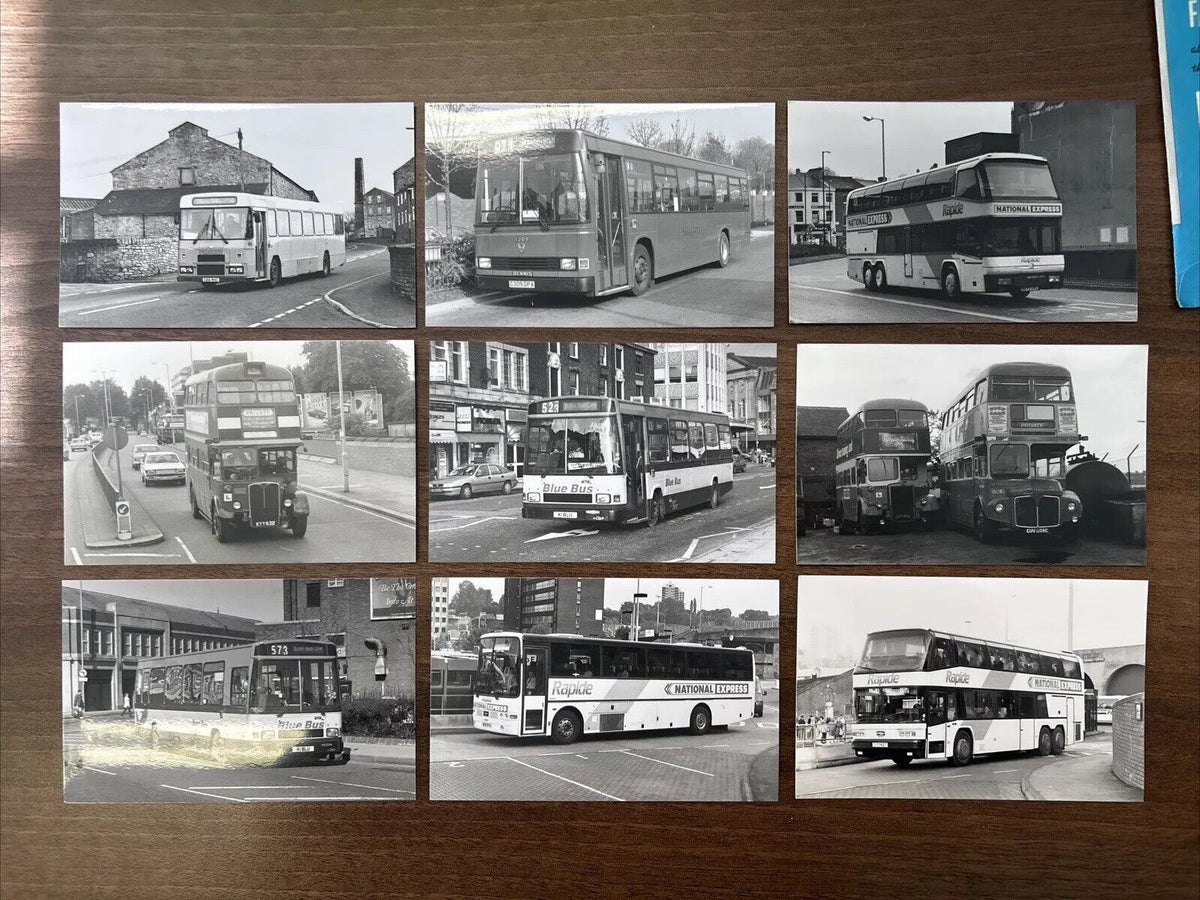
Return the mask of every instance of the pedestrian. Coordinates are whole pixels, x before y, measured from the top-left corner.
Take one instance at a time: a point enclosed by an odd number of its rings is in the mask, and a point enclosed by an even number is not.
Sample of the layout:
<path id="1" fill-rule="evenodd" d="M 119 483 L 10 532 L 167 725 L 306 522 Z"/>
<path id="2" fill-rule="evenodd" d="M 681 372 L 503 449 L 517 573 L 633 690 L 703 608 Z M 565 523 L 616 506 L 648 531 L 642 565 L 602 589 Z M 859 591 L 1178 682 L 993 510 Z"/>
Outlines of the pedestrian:
<path id="1" fill-rule="evenodd" d="M 83 718 L 84 712 L 84 701 L 83 692 L 80 690 L 75 693 L 73 700 L 72 711 L 74 717 L 79 718 Z"/>
<path id="2" fill-rule="evenodd" d="M 127 718 L 132 717 L 131 699 L 129 694 L 126 692 L 123 696 L 122 718 Z"/>

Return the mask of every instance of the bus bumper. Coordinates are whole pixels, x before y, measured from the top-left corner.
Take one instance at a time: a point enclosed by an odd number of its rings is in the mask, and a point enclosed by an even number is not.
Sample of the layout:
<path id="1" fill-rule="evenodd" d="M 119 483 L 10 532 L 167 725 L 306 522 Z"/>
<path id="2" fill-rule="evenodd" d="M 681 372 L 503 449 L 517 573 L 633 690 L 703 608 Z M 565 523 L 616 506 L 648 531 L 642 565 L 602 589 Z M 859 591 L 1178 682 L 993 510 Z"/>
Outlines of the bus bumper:
<path id="1" fill-rule="evenodd" d="M 177 275 L 177 281 L 182 282 L 195 282 L 209 284 L 219 284 L 240 283 L 244 282 L 253 277 L 253 272 L 250 276 L 241 274 L 232 275 L 228 274 L 218 275 L 209 275 L 183 274 L 181 273 Z"/>
<path id="2" fill-rule="evenodd" d="M 280 748 L 280 762 L 325 763 L 343 763 L 349 761 L 350 751 L 344 745 L 341 737 L 330 738 L 292 739 Z"/>
<path id="3" fill-rule="evenodd" d="M 925 743 L 920 740 L 868 740 L 854 739 L 852 743 L 852 749 L 857 757 L 865 759 L 892 759 L 898 756 L 906 756 L 913 759 L 925 759 Z"/>
<path id="4" fill-rule="evenodd" d="M 485 275 L 477 274 L 476 279 L 478 288 L 489 291 L 554 293 L 593 294 L 595 290 L 595 277 L 559 277 L 542 274 L 532 277 L 527 277 L 516 275 Z"/>
<path id="5" fill-rule="evenodd" d="M 577 507 L 549 506 L 524 504 L 522 508 L 522 518 L 531 519 L 550 519 L 564 521 L 590 521 L 619 522 L 629 518 L 623 508 Z"/>
<path id="6" fill-rule="evenodd" d="M 1062 273 L 1028 273 L 1024 274 L 1014 273 L 1012 274 L 987 274 L 983 276 L 985 292 L 1001 292 L 1019 289 L 1026 290 L 1036 290 L 1058 288 L 1062 287 Z"/>

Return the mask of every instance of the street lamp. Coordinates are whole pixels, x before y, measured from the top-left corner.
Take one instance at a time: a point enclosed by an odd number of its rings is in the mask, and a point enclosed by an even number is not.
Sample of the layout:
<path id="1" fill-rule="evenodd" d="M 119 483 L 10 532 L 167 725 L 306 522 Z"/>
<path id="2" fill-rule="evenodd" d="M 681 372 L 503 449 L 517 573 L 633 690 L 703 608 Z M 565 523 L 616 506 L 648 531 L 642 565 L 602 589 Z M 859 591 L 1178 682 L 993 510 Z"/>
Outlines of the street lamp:
<path id="1" fill-rule="evenodd" d="M 883 118 L 867 116 L 862 116 L 864 122 L 879 122 L 881 126 L 881 164 L 883 180 L 886 180 L 886 157 L 885 134 L 885 121 Z"/>
<path id="2" fill-rule="evenodd" d="M 823 150 L 821 153 L 821 170 L 822 192 L 822 207 L 824 211 L 824 225 L 832 237 L 832 229 L 830 219 L 830 214 L 828 196 L 829 196 L 826 178 L 825 156 L 831 155 L 831 151 Z"/>
<path id="3" fill-rule="evenodd" d="M 123 652 L 120 629 L 118 607 L 116 602 L 108 602 L 105 610 L 112 613 L 113 619 L 114 641 L 115 677 L 116 698 L 114 704 L 114 709 L 119 706 L 123 710 L 123 698 L 122 663 Z"/>
<path id="4" fill-rule="evenodd" d="M 349 473 L 346 456 L 345 398 L 343 387 L 343 373 L 341 349 L 341 343 L 339 339 L 335 343 L 338 389 L 338 399 L 340 430 L 340 453 L 343 478 L 343 493 L 350 493 Z"/>
<path id="5" fill-rule="evenodd" d="M 151 364 L 158 365 L 163 365 L 166 375 L 166 391 L 171 412 L 174 412 L 175 407 L 169 366 L 167 362 L 163 361 L 156 361 Z"/>

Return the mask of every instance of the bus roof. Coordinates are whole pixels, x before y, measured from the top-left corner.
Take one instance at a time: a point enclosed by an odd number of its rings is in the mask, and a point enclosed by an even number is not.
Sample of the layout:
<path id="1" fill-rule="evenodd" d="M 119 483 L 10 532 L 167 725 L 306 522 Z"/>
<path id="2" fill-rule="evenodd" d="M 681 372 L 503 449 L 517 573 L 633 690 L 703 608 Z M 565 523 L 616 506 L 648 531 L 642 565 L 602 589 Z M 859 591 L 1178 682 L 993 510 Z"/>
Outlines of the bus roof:
<path id="1" fill-rule="evenodd" d="M 1001 647 L 1041 654 L 1061 656 L 1081 661 L 1081 657 L 1072 651 L 1050 650 L 1039 649 L 1008 642 L 968 636 L 927 628 L 901 628 L 871 632 L 867 635 L 868 639 L 874 636 L 896 634 L 907 634 L 915 632 L 921 632 L 936 637 L 967 641 L 984 644 L 993 647 Z"/>
<path id="2" fill-rule="evenodd" d="M 729 419 L 728 414 L 681 409 L 658 404 L 593 395 L 561 395 L 556 397 L 542 398 L 529 404 L 529 415 L 551 417 L 572 414 L 602 413 L 608 411 L 616 411 L 658 416 L 664 418 L 675 417 L 693 419 L 700 422 L 728 423 Z M 563 412 L 541 412 L 537 408 L 548 401 L 578 401 L 584 408 Z M 596 404 L 594 409 L 586 409 L 588 401 Z"/>
<path id="3" fill-rule="evenodd" d="M 842 423 L 844 425 L 862 412 L 873 410 L 916 409 L 929 413 L 929 409 L 926 405 L 918 401 L 904 398 L 882 398 L 867 401 L 858 407 L 854 412 L 850 413 Z"/>
<path id="4" fill-rule="evenodd" d="M 329 205 L 313 201 L 255 194 L 246 192 L 220 192 L 218 193 L 201 193 L 185 194 L 180 197 L 180 209 L 248 207 L 328 212 L 340 215 L 340 211 Z"/>
<path id="5" fill-rule="evenodd" d="M 586 643 L 602 643 L 608 645 L 631 646 L 672 646 L 716 650 L 735 650 L 753 653 L 748 647 L 719 647 L 691 642 L 677 642 L 669 643 L 661 641 L 636 641 L 598 636 L 594 637 L 569 633 L 556 633 L 540 634 L 503 631 L 486 633 L 480 636 L 480 640 L 500 637 L 545 639 L 563 642 Z"/>
<path id="6" fill-rule="evenodd" d="M 1046 163 L 1046 159 L 1035 155 L 1007 152 L 998 152 L 985 154 L 935 167 L 925 171 L 881 182 L 876 182 L 848 192 L 847 197 L 872 196 L 893 190 L 952 180 L 957 172 L 989 160 L 1019 160 Z"/>
<path id="7" fill-rule="evenodd" d="M 488 136 L 485 140 L 497 140 L 527 138 L 532 135 L 552 135 L 568 139 L 570 149 L 601 151 L 619 155 L 641 158 L 651 162 L 677 165 L 686 163 L 687 167 L 747 178 L 749 172 L 735 166 L 712 162 L 697 158 L 649 148 L 630 142 L 618 140 L 579 129 L 534 129 L 526 131 Z M 567 149 L 560 139 L 556 148 Z"/>
<path id="8" fill-rule="evenodd" d="M 259 380 L 280 380 L 293 381 L 293 374 L 285 367 L 258 361 L 247 361 L 240 363 L 232 363 L 204 370 L 189 377 L 185 383 L 190 384 L 206 381 Z"/>

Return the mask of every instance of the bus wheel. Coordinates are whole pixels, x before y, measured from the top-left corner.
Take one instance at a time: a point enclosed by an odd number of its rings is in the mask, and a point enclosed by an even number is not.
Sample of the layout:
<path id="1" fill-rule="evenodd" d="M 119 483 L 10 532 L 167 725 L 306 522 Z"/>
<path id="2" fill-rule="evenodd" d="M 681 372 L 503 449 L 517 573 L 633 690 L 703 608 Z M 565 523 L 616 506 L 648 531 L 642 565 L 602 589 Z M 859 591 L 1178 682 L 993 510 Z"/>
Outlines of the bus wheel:
<path id="1" fill-rule="evenodd" d="M 328 277 L 331 273 L 331 263 L 329 254 L 326 250 L 323 257 L 323 261 L 321 273 L 321 277 Z"/>
<path id="2" fill-rule="evenodd" d="M 715 509 L 719 506 L 720 494 L 718 482 L 715 480 L 711 483 L 708 505 L 710 509 Z"/>
<path id="3" fill-rule="evenodd" d="M 1018 300 L 1027 298 L 1031 291 L 1027 289 L 1013 289 L 1008 292 L 1013 298 Z"/>
<path id="4" fill-rule="evenodd" d="M 276 287 L 282 282 L 281 264 L 278 257 L 273 257 L 270 265 L 269 274 L 269 283 L 271 287 Z"/>
<path id="5" fill-rule="evenodd" d="M 900 767 L 907 767 L 912 761 L 912 757 L 908 756 L 898 756 L 891 758 L 894 764 Z"/>
<path id="6" fill-rule="evenodd" d="M 303 516 L 292 516 L 290 525 L 293 536 L 297 538 L 302 538 L 306 534 L 308 522 L 308 515 Z"/>
<path id="7" fill-rule="evenodd" d="M 708 733 L 712 727 L 710 711 L 707 706 L 699 705 L 693 709 L 690 720 L 689 729 L 689 733 L 695 735 L 703 735 Z"/>
<path id="8" fill-rule="evenodd" d="M 471 499 L 473 492 L 471 487 L 469 484 L 463 486 L 460 491 L 460 495 L 461 499 L 466 500 Z"/>
<path id="9" fill-rule="evenodd" d="M 582 722 L 576 712 L 567 709 L 555 716 L 552 725 L 552 739 L 555 744 L 563 745 L 572 744 L 578 740 L 582 732 Z"/>
<path id="10" fill-rule="evenodd" d="M 887 287 L 887 279 L 885 265 L 881 262 L 875 266 L 875 291 L 884 291 Z"/>
<path id="11" fill-rule="evenodd" d="M 874 279 L 874 268 L 869 264 L 865 264 L 863 268 L 862 275 L 863 284 L 868 290 L 872 291 L 876 290 Z"/>
<path id="12" fill-rule="evenodd" d="M 197 503 L 193 489 L 189 487 L 189 495 L 192 511 L 192 517 L 197 520 L 203 519 L 203 515 Z"/>
<path id="13" fill-rule="evenodd" d="M 1066 745 L 1064 729 L 1060 726 L 1055 728 L 1052 737 L 1052 754 L 1058 755 L 1063 753 Z"/>
<path id="14" fill-rule="evenodd" d="M 941 283 L 942 291 L 945 297 L 950 300 L 959 300 L 961 296 L 961 286 L 957 270 L 952 266 L 947 266 L 942 273 Z"/>
<path id="15" fill-rule="evenodd" d="M 722 232 L 719 238 L 718 249 L 718 258 L 717 263 L 718 267 L 724 268 L 729 264 L 730 258 L 730 244 L 728 236 L 725 232 Z"/>
<path id="16" fill-rule="evenodd" d="M 649 251 L 644 244 L 638 244 L 633 252 L 632 269 L 633 276 L 631 286 L 632 293 L 637 297 L 643 294 L 653 285 L 653 266 Z"/>
<path id="17" fill-rule="evenodd" d="M 662 498 L 661 493 L 656 491 L 654 495 L 648 503 L 647 514 L 647 526 L 652 528 L 659 524 L 662 520 Z"/>
<path id="18" fill-rule="evenodd" d="M 1049 728 L 1043 728 L 1039 734 L 1037 752 L 1039 756 L 1048 756 L 1052 753 L 1053 747 L 1053 741 Z"/>
<path id="19" fill-rule="evenodd" d="M 964 731 L 960 731 L 957 735 L 954 742 L 952 760 L 955 765 L 960 767 L 969 765 L 973 758 L 973 741 L 969 732 Z"/>
<path id="20" fill-rule="evenodd" d="M 228 543 L 231 537 L 232 526 L 218 515 L 215 506 L 212 508 L 211 528 L 212 534 L 215 536 L 218 543 Z"/>
<path id="21" fill-rule="evenodd" d="M 981 507 L 977 504 L 974 511 L 973 526 L 973 534 L 979 542 L 986 544 L 992 543 L 995 539 L 995 528 L 989 519 L 985 516 Z"/>

